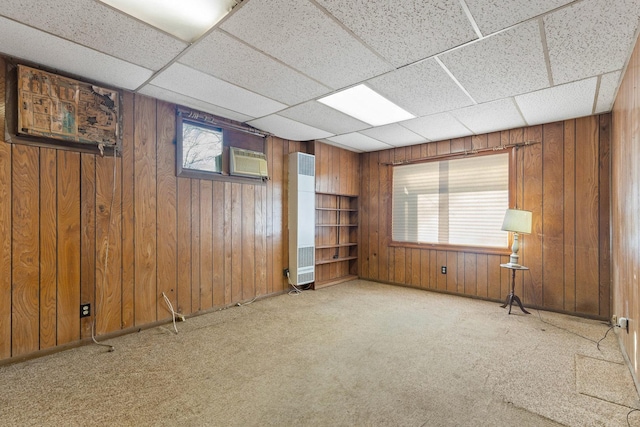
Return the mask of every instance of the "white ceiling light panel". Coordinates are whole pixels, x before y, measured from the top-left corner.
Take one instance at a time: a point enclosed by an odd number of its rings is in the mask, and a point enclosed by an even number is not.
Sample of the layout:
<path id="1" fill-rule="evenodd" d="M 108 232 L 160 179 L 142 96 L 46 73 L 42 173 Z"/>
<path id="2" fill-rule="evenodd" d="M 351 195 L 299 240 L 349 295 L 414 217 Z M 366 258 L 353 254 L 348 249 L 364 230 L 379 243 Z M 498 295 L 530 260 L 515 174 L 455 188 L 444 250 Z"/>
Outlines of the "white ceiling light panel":
<path id="1" fill-rule="evenodd" d="M 271 115 L 247 122 L 248 124 L 256 128 L 279 136 L 284 139 L 299 141 L 305 141 L 326 138 L 334 135 L 323 130 L 312 127 L 278 115 Z"/>
<path id="2" fill-rule="evenodd" d="M 550 88 L 539 91 L 518 96 L 515 99 L 521 111 L 529 125 L 535 125 L 591 115 L 594 101 L 597 82 L 597 78 L 595 77 L 580 81 Z"/>
<path id="3" fill-rule="evenodd" d="M 377 93 L 365 85 L 361 84 L 319 99 L 318 101 L 335 109 L 373 126 L 379 126 L 413 118 L 416 117 Z"/>
<path id="4" fill-rule="evenodd" d="M 125 13 L 135 17 L 180 39 L 187 42 L 193 42 L 212 27 L 231 11 L 237 0 L 182 0 L 178 1 L 172 0 L 98 0 Z"/>
<path id="5" fill-rule="evenodd" d="M 267 115 L 286 108 L 286 105 L 254 93 L 178 63 L 175 63 L 153 79 L 150 83 L 171 91 L 180 93 L 193 98 L 234 111 L 241 112 L 246 115 L 257 117 Z"/>
<path id="6" fill-rule="evenodd" d="M 0 52 L 10 56 L 34 62 L 70 74 L 109 85 L 132 90 L 136 88 L 152 75 L 152 71 L 98 52 L 4 18 L 0 17 Z"/>

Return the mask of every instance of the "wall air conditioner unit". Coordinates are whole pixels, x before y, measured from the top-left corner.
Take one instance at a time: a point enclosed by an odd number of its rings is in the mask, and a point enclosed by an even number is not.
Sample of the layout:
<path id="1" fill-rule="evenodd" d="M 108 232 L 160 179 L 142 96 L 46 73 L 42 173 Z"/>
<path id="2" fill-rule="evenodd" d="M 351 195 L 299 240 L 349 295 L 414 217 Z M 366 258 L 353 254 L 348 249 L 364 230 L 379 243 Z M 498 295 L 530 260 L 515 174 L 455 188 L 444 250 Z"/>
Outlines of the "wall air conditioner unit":
<path id="1" fill-rule="evenodd" d="M 298 285 L 308 284 L 315 280 L 315 156 L 303 153 L 298 152 L 289 154 L 288 199 L 289 254 L 289 267 L 291 284 Z"/>
<path id="2" fill-rule="evenodd" d="M 265 153 L 241 149 L 234 147 L 230 147 L 230 174 L 232 175 L 250 177 L 267 178 L 268 174 L 267 169 L 267 162 Z"/>

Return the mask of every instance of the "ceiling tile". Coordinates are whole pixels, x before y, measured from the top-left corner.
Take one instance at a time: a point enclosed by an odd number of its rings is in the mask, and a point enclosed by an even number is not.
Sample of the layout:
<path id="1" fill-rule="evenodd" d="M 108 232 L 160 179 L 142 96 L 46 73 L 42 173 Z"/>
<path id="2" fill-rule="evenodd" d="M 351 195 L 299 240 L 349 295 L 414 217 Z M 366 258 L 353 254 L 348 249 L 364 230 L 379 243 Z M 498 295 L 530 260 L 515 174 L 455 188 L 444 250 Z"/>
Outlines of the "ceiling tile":
<path id="1" fill-rule="evenodd" d="M 352 148 L 356 150 L 367 152 L 387 149 L 392 148 L 392 146 L 378 140 L 357 132 L 351 133 L 327 138 L 327 140 L 344 146 Z"/>
<path id="2" fill-rule="evenodd" d="M 400 124 L 418 134 L 423 136 L 431 141 L 438 141 L 472 135 L 473 133 L 452 116 L 448 113 L 443 113 L 422 117 L 403 122 Z"/>
<path id="3" fill-rule="evenodd" d="M 640 0 L 585 0 L 544 17 L 544 23 L 554 84 L 560 84 L 621 69 L 623 68 L 629 55 L 630 47 L 634 41 L 640 15 Z"/>
<path id="4" fill-rule="evenodd" d="M 216 115 L 222 117 L 241 122 L 245 122 L 254 118 L 237 112 L 225 109 L 216 105 L 210 104 L 200 100 L 193 98 L 162 88 L 148 84 L 138 91 L 138 93 L 169 102 L 188 107 L 204 112 Z"/>
<path id="5" fill-rule="evenodd" d="M 220 31 L 214 31 L 199 42 L 178 61 L 198 70 L 289 105 L 297 104 L 330 92 L 330 88 L 315 81 L 252 48 L 232 37 Z"/>
<path id="6" fill-rule="evenodd" d="M 82 0 L 60 0 L 52 1 L 30 0 L 10 0 L 3 2 L 0 14 L 93 49 L 153 70 L 162 68 L 187 47 L 186 43 L 153 28 L 133 18 L 118 12 L 98 2 Z"/>
<path id="7" fill-rule="evenodd" d="M 337 23 L 308 1 L 263 0 L 245 3 L 241 8 L 220 25 L 222 29 L 313 78 L 335 89 L 340 88 L 383 73 L 393 68 L 364 46 Z"/>
<path id="8" fill-rule="evenodd" d="M 538 21 L 531 21 L 499 34 L 494 35 L 440 56 L 442 61 L 463 86 L 477 102 L 481 103 L 544 88 L 549 86 L 549 81 L 539 28 Z"/>
<path id="9" fill-rule="evenodd" d="M 92 80 L 121 88 L 133 90 L 143 83 L 152 75 L 152 71 L 98 52 L 4 18 L 0 17 L 0 52 L 10 56 L 29 61 L 86 79 Z"/>
<path id="10" fill-rule="evenodd" d="M 246 115 L 257 117 L 264 116 L 286 108 L 286 105 L 254 93 L 178 63 L 169 67 L 153 79 L 150 83 L 171 91 L 181 93 L 187 96 L 234 111 L 240 112 Z"/>
<path id="11" fill-rule="evenodd" d="M 602 76 L 598 93 L 598 97 L 596 107 L 595 114 L 598 114 L 611 111 L 615 97 L 616 91 L 618 87 L 621 71 L 610 73 Z"/>
<path id="12" fill-rule="evenodd" d="M 534 1 L 528 0 L 466 0 L 466 3 L 475 21 L 484 36 L 522 22 L 539 15 L 572 2 L 574 0 L 538 0 Z"/>
<path id="13" fill-rule="evenodd" d="M 249 121 L 248 124 L 256 128 L 276 135 L 280 138 L 297 141 L 305 141 L 325 138 L 334 135 L 323 130 L 312 127 L 278 115 L 270 115 L 255 120 Z"/>
<path id="14" fill-rule="evenodd" d="M 402 66 L 439 53 L 477 38 L 477 37 L 458 0 L 408 1 L 370 0 L 364 1 L 323 0 L 316 1 L 344 24 L 367 44 L 397 67 Z"/>
<path id="15" fill-rule="evenodd" d="M 367 81 L 367 85 L 374 89 L 379 93 L 400 106 L 418 116 L 422 116 L 450 110 L 470 105 L 474 103 L 433 58 L 400 69 L 372 79 Z"/>
<path id="16" fill-rule="evenodd" d="M 381 141 L 393 146 L 403 146 L 427 142 L 423 136 L 419 135 L 396 123 L 360 131 L 363 134 Z"/>
<path id="17" fill-rule="evenodd" d="M 526 125 L 516 106 L 512 97 L 483 104 L 476 105 L 451 112 L 460 122 L 476 134 L 488 133 L 500 130 L 522 127 Z"/>
<path id="18" fill-rule="evenodd" d="M 515 98 L 518 105 L 525 119 L 529 125 L 535 125 L 591 115 L 594 102 L 597 78 L 591 78 L 522 95 Z"/>
<path id="19" fill-rule="evenodd" d="M 279 112 L 280 115 L 311 126 L 331 132 L 333 134 L 340 134 L 352 132 L 372 127 L 370 125 L 340 112 L 321 103 L 315 101 L 311 101 L 306 103 L 295 106 Z"/>

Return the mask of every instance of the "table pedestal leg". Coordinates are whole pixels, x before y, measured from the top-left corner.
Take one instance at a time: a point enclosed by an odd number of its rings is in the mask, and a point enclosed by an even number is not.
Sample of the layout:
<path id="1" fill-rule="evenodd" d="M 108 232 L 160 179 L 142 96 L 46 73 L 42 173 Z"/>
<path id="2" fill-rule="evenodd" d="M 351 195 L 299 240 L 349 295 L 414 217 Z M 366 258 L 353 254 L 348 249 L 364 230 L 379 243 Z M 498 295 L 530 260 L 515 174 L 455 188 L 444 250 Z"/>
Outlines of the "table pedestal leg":
<path id="1" fill-rule="evenodd" d="M 505 308 L 508 304 L 509 308 L 508 314 L 510 314 L 512 305 L 514 301 L 515 301 L 523 312 L 527 314 L 531 314 L 525 310 L 523 306 L 519 297 L 515 295 L 514 291 L 515 289 L 515 276 L 516 270 L 512 268 L 512 282 L 511 291 L 508 295 L 504 304 L 500 307 Z"/>

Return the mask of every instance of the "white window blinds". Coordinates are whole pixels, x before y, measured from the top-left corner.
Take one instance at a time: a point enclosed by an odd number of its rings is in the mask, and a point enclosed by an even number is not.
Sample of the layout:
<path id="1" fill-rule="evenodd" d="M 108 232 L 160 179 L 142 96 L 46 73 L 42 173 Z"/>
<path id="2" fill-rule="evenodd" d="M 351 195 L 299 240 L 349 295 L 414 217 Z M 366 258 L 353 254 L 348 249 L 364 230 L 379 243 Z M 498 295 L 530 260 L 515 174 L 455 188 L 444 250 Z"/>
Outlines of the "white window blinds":
<path id="1" fill-rule="evenodd" d="M 508 233 L 500 230 L 504 215 L 509 203 L 509 153 L 496 154 L 466 158 L 399 166 L 393 167 L 392 226 L 392 237 L 394 241 L 420 243 L 447 244 L 507 248 Z"/>

